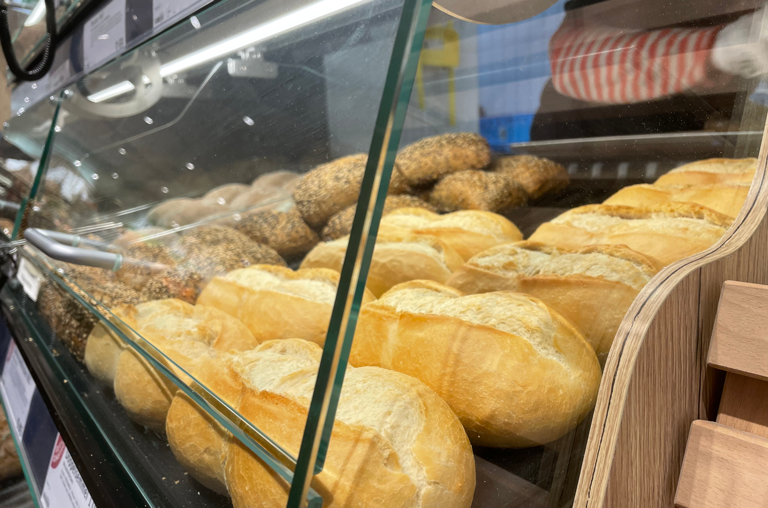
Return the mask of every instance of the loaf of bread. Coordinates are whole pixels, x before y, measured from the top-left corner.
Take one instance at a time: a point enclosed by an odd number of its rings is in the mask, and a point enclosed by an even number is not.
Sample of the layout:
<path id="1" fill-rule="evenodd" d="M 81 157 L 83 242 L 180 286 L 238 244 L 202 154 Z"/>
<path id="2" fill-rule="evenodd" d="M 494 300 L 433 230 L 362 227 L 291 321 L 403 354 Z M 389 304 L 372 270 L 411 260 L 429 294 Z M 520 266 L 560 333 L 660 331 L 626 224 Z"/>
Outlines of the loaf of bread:
<path id="1" fill-rule="evenodd" d="M 588 245 L 601 244 L 626 245 L 636 251 L 658 261 L 664 266 L 707 249 L 720 239 L 732 222 L 732 218 L 699 205 L 677 203 L 655 207 L 637 208 L 615 205 L 588 205 L 573 209 L 540 226 L 529 240 L 571 249 Z"/>
<path id="2" fill-rule="evenodd" d="M 222 207 L 229 207 L 234 199 L 251 189 L 250 185 L 240 184 L 227 184 L 215 188 L 206 193 L 202 198 L 202 202 L 206 204 L 217 204 Z"/>
<path id="3" fill-rule="evenodd" d="M 524 189 L 530 199 L 534 201 L 549 193 L 555 193 L 568 186 L 569 178 L 566 169 L 561 165 L 549 159 L 528 155 L 499 157 L 492 165 L 491 169 L 496 172 L 507 176 L 511 178 Z"/>
<path id="4" fill-rule="evenodd" d="M 353 205 L 333 216 L 328 222 L 323 230 L 323 239 L 327 241 L 338 239 L 350 234 L 357 205 Z M 386 197 L 382 213 L 384 215 L 401 208 L 423 208 L 436 213 L 436 208 L 430 204 L 417 197 L 408 195 L 391 195 Z"/>
<path id="5" fill-rule="evenodd" d="M 453 173 L 445 177 L 436 184 L 429 195 L 429 200 L 440 212 L 452 212 L 460 210 L 482 210 L 492 212 L 504 212 L 523 205 L 527 202 L 528 196 L 524 189 L 512 178 L 499 173 L 477 170 L 466 170 Z"/>
<path id="6" fill-rule="evenodd" d="M 573 250 L 558 248 L 528 241 L 493 247 L 473 257 L 453 274 L 446 284 L 468 294 L 473 294 L 507 290 L 522 292 L 540 299 L 575 325 L 594 349 L 600 361 L 605 361 L 617 330 L 629 306 L 639 292 L 658 270 L 656 262 L 622 245 L 596 245 Z"/>
<path id="7" fill-rule="evenodd" d="M 639 207 L 649 207 L 677 203 L 691 203 L 703 206 L 734 218 L 738 215 L 745 201 L 750 188 L 749 184 L 725 184 L 701 186 L 686 186 L 680 185 L 666 186 L 642 184 L 625 187 L 607 199 L 603 204 Z"/>
<path id="8" fill-rule="evenodd" d="M 413 186 L 428 184 L 438 180 L 444 176 L 458 171 L 483 168 L 491 162 L 491 151 L 487 141 L 481 135 L 473 133 L 460 133 L 456 134 L 445 134 L 423 139 L 404 148 L 396 157 L 396 164 L 407 182 Z"/>
<path id="9" fill-rule="evenodd" d="M 472 450 L 460 423 L 448 406 L 429 388 L 414 378 L 395 372 L 373 367 L 356 368 L 348 367 L 340 397 L 323 471 L 313 477 L 311 486 L 322 494 L 326 508 L 358 507 L 363 508 L 469 508 L 474 494 L 475 472 Z M 253 351 L 242 354 L 235 368 L 244 386 L 238 405 L 240 414 L 273 439 L 286 451 L 297 457 L 322 351 L 314 344 L 299 340 L 269 341 Z M 290 486 L 257 458 L 239 441 L 231 440 L 227 451 L 225 475 L 234 508 L 285 507 Z"/>
<path id="10" fill-rule="evenodd" d="M 324 344 L 340 276 L 337 271 L 325 269 L 303 269 L 296 271 L 281 267 L 265 265 L 256 265 L 245 269 L 235 270 L 225 275 L 213 278 L 200 295 L 197 301 L 198 305 L 213 307 L 240 319 L 260 342 L 277 339 L 298 338 Z M 374 299 L 373 295 L 366 291 L 365 302 Z"/>
<path id="11" fill-rule="evenodd" d="M 745 158 L 743 159 L 711 159 L 693 162 L 676 168 L 661 176 L 654 184 L 663 186 L 674 185 L 707 185 L 730 184 L 751 184 L 757 167 L 757 158 Z"/>
<path id="12" fill-rule="evenodd" d="M 601 375 L 599 364 L 592 348 L 573 325 L 541 301 L 528 295 L 504 291 L 464 296 L 457 290 L 431 281 L 412 281 L 392 288 L 381 299 L 361 307 L 349 363 L 355 366 L 378 366 L 398 371 L 421 380 L 445 400 L 463 424 L 472 443 L 481 446 L 506 447 L 525 447 L 543 444 L 559 438 L 577 425 L 594 406 Z"/>
<path id="13" fill-rule="evenodd" d="M 265 210 L 245 215 L 236 223 L 235 229 L 254 241 L 271 247 L 282 256 L 289 259 L 304 255 L 319 242 L 319 237 L 304 221 L 297 209 L 294 207 L 286 211 Z"/>
<path id="14" fill-rule="evenodd" d="M 522 234 L 514 224 L 503 216 L 494 213 L 476 210 L 460 211 L 444 215 L 439 215 L 424 209 L 414 208 L 402 208 L 387 214 L 381 221 L 381 232 L 396 230 L 408 231 L 419 236 L 431 236 L 436 237 L 455 250 L 465 261 L 476 254 L 498 244 L 514 242 L 522 240 Z"/>

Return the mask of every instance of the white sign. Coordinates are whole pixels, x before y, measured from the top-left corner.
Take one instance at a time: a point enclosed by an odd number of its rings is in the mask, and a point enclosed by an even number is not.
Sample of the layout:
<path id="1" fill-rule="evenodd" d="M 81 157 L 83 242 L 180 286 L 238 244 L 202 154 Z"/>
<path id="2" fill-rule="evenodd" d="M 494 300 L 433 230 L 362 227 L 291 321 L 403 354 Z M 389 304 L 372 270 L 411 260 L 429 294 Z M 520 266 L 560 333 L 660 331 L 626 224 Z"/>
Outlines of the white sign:
<path id="1" fill-rule="evenodd" d="M 112 0 L 103 8 L 86 22 L 84 27 L 83 38 L 84 65 L 86 70 L 92 70 L 99 64 L 124 48 L 126 44 L 125 20 L 126 0 Z"/>
<path id="2" fill-rule="evenodd" d="M 177 14 L 198 2 L 198 0 L 153 0 L 153 27 L 156 28 L 168 20 L 173 18 Z"/>
<path id="3" fill-rule="evenodd" d="M 20 281 L 25 292 L 33 301 L 37 301 L 37 299 L 42 281 L 42 275 L 36 267 L 30 262 L 22 256 L 17 275 L 18 280 Z"/>
<path id="4" fill-rule="evenodd" d="M 90 495 L 75 464 L 60 435 L 58 434 L 49 465 L 48 470 L 42 492 L 41 499 L 43 508 L 95 508 L 95 504 Z"/>
<path id="5" fill-rule="evenodd" d="M 36 387 L 33 379 L 23 359 L 14 342 L 12 341 L 7 355 L 0 385 L 9 423 L 14 427 L 16 438 L 21 439 L 27 420 L 32 398 Z"/>

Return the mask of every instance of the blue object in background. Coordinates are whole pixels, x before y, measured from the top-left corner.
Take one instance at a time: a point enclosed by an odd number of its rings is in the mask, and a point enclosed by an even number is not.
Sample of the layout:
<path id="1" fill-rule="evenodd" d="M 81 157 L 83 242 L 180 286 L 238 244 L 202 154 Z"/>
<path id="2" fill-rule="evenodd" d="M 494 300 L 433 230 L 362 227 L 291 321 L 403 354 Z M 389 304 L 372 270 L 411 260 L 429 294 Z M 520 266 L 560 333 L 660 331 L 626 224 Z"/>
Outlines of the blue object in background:
<path id="1" fill-rule="evenodd" d="M 498 152 L 507 153 L 510 151 L 509 144 L 513 143 L 530 141 L 530 131 L 534 116 L 534 114 L 515 115 L 510 116 L 480 119 L 480 134 L 487 139 L 492 149 Z"/>

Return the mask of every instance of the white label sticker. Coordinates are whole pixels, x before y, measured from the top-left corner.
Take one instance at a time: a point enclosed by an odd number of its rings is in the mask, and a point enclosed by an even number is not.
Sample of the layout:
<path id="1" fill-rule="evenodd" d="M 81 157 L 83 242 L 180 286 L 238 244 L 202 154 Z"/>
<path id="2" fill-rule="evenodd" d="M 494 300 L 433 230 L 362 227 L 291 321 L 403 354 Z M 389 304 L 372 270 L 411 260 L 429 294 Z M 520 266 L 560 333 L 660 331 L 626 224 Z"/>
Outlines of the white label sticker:
<path id="1" fill-rule="evenodd" d="M 43 508 L 95 508 L 95 504 L 90 495 L 75 464 L 60 435 L 58 434 L 49 465 L 41 497 Z"/>
<path id="2" fill-rule="evenodd" d="M 103 8 L 85 23 L 83 38 L 84 65 L 86 70 L 92 70 L 99 64 L 124 48 L 126 43 L 125 18 L 126 0 L 112 0 Z"/>
<path id="3" fill-rule="evenodd" d="M 12 341 L 7 355 L 0 385 L 2 389 L 5 407 L 8 412 L 8 420 L 12 425 L 19 440 L 23 434 L 36 385 L 23 359 L 14 342 Z"/>
<path id="4" fill-rule="evenodd" d="M 37 301 L 38 295 L 42 281 L 42 275 L 36 267 L 31 264 L 27 259 L 22 257 L 17 275 L 18 280 L 20 281 L 25 292 L 33 301 Z"/>
<path id="5" fill-rule="evenodd" d="M 176 15 L 194 4 L 198 2 L 198 0 L 153 0 L 153 27 L 156 28 Z"/>

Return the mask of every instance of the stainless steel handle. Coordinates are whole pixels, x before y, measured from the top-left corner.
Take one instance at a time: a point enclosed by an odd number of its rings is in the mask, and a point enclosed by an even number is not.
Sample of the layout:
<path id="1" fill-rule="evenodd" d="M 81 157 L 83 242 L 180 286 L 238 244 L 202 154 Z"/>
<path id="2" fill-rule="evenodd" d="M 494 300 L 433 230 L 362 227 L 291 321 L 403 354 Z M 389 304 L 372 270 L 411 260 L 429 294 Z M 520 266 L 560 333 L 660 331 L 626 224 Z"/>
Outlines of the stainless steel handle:
<path id="1" fill-rule="evenodd" d="M 101 268 L 115 271 L 119 270 L 123 262 L 122 255 L 114 253 L 86 249 L 75 246 L 81 244 L 99 244 L 99 242 L 87 241 L 75 235 L 34 228 L 29 228 L 24 233 L 24 238 L 31 244 L 51 258 L 61 261 L 74 264 Z"/>

